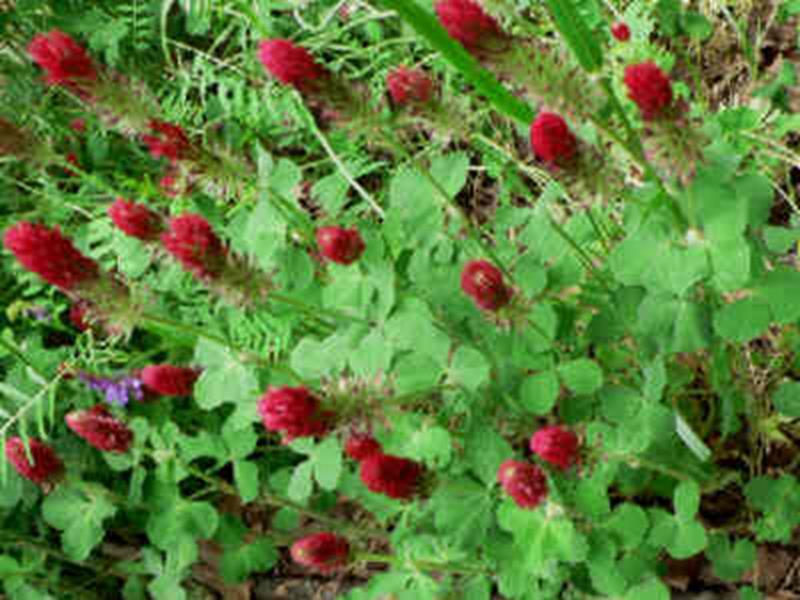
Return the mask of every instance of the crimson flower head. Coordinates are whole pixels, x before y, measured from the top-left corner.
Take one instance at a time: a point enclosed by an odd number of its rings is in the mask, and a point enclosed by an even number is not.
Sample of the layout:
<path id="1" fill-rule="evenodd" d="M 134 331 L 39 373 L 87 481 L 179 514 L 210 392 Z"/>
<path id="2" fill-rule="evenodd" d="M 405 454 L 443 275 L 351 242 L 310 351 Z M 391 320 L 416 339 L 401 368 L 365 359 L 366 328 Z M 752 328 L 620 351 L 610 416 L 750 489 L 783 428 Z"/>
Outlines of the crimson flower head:
<path id="1" fill-rule="evenodd" d="M 97 80 L 97 72 L 91 59 L 84 49 L 67 34 L 58 30 L 53 30 L 48 33 L 36 35 L 28 45 L 28 52 L 34 62 L 46 71 L 46 82 L 51 85 L 73 87 L 83 82 Z"/>
<path id="2" fill-rule="evenodd" d="M 25 443 L 20 437 L 11 437 L 5 442 L 5 454 L 8 461 L 19 474 L 25 478 L 40 486 L 55 483 L 60 477 L 63 472 L 63 464 L 51 447 L 34 438 L 28 438 L 28 446 L 32 460 L 29 460 L 25 447 Z"/>
<path id="3" fill-rule="evenodd" d="M 639 108 L 643 119 L 647 121 L 657 119 L 671 105 L 673 98 L 672 90 L 670 81 L 666 74 L 653 62 L 646 62 L 626 67 L 624 75 L 624 82 L 628 89 L 628 97 L 635 102 Z"/>
<path id="4" fill-rule="evenodd" d="M 526 509 L 536 508 L 547 496 L 547 482 L 545 474 L 536 464 L 510 459 L 502 463 L 498 472 L 498 480 L 503 488 L 512 498 L 519 507 Z"/>
<path id="5" fill-rule="evenodd" d="M 382 453 L 382 448 L 379 442 L 370 435 L 365 433 L 352 433 L 346 441 L 344 451 L 352 459 L 359 462 L 374 454 Z"/>
<path id="6" fill-rule="evenodd" d="M 167 251 L 180 262 L 184 269 L 191 272 L 200 279 L 212 279 L 220 275 L 225 267 L 227 250 L 222 242 L 213 231 L 206 219 L 199 215 L 190 213 L 174 217 L 170 220 L 169 230 L 161 234 L 161 241 Z"/>
<path id="7" fill-rule="evenodd" d="M 431 98 L 433 91 L 433 82 L 429 76 L 423 71 L 418 69 L 410 69 L 401 66 L 396 68 L 387 75 L 387 86 L 393 102 L 399 106 L 416 103 L 423 104 L 428 102 Z"/>
<path id="8" fill-rule="evenodd" d="M 618 22 L 612 25 L 611 32 L 613 37 L 617 40 L 621 42 L 627 42 L 631 36 L 631 32 L 629 27 L 626 23 L 622 22 Z"/>
<path id="9" fill-rule="evenodd" d="M 559 426 L 547 426 L 535 432 L 530 441 L 530 449 L 542 459 L 560 470 L 566 470 L 576 461 L 579 442 L 575 433 Z"/>
<path id="10" fill-rule="evenodd" d="M 472 0 L 439 0 L 435 5 L 435 12 L 441 24 L 451 37 L 458 41 L 468 50 L 478 49 L 486 38 L 498 36 L 501 32 L 497 21 L 486 13 L 478 3 Z"/>
<path id="11" fill-rule="evenodd" d="M 262 41 L 259 45 L 258 58 L 267 71 L 283 84 L 292 86 L 300 90 L 310 89 L 317 80 L 326 76 L 327 72 L 324 68 L 318 65 L 309 51 L 285 39 L 272 39 Z"/>
<path id="12" fill-rule="evenodd" d="M 156 159 L 164 157 L 171 163 L 187 158 L 191 147 L 191 143 L 188 137 L 182 128 L 177 125 L 159 120 L 154 119 L 149 122 L 149 129 L 154 133 L 151 135 L 142 135 L 142 141 L 147 146 L 152 157 Z"/>
<path id="13" fill-rule="evenodd" d="M 296 438 L 323 436 L 329 428 L 329 420 L 332 415 L 328 412 L 320 410 L 319 400 L 304 386 L 296 387 L 282 386 L 284 387 L 270 387 L 258 402 L 258 411 L 267 430 L 282 433 L 284 443 L 290 442 Z"/>
<path id="14" fill-rule="evenodd" d="M 12 252 L 23 267 L 36 274 L 49 283 L 65 291 L 70 291 L 83 284 L 96 280 L 100 274 L 99 268 L 96 262 L 80 253 L 68 238 L 64 237 L 58 227 L 52 228 L 27 222 L 19 222 L 6 231 L 4 239 L 4 246 Z"/>
<path id="15" fill-rule="evenodd" d="M 359 259 L 365 249 L 365 245 L 357 229 L 354 228 L 348 229 L 337 227 L 323 227 L 316 230 L 316 239 L 321 255 L 325 258 L 333 262 L 344 265 L 349 265 Z"/>
<path id="16" fill-rule="evenodd" d="M 66 424 L 79 436 L 96 448 L 102 451 L 121 453 L 127 452 L 133 439 L 133 433 L 125 424 L 113 417 L 105 406 L 99 404 L 88 410 L 81 410 L 70 413 L 65 417 Z"/>
<path id="17" fill-rule="evenodd" d="M 188 396 L 192 394 L 194 385 L 200 374 L 198 370 L 188 367 L 184 367 L 167 364 L 150 365 L 141 370 L 139 377 L 146 388 L 153 392 L 166 396 Z"/>
<path id="18" fill-rule="evenodd" d="M 496 267 L 487 261 L 483 260 L 475 260 L 467 263 L 462 271 L 461 280 L 461 286 L 463 291 L 470 296 L 479 308 L 490 311 L 497 311 L 510 301 L 512 294 L 512 290 L 504 284 L 502 272 Z"/>
<path id="19" fill-rule="evenodd" d="M 291 546 L 290 553 L 294 561 L 302 565 L 323 573 L 331 572 L 346 565 L 348 561 L 349 551 L 349 544 L 346 539 L 329 532 L 323 532 L 304 537 L 298 540 Z"/>
<path id="20" fill-rule="evenodd" d="M 108 213 L 114 224 L 127 235 L 145 241 L 157 240 L 163 228 L 159 215 L 144 205 L 118 197 L 115 202 L 109 206 Z"/>
<path id="21" fill-rule="evenodd" d="M 370 491 L 385 495 L 391 498 L 404 500 L 412 497 L 417 490 L 422 472 L 422 466 L 415 461 L 381 453 L 376 453 L 368 456 L 362 460 L 360 467 L 360 479 Z"/>
<path id="22" fill-rule="evenodd" d="M 546 163 L 554 165 L 565 165 L 574 157 L 577 151 L 577 140 L 570 130 L 566 122 L 560 115 L 550 112 L 540 112 L 530 127 L 530 139 L 535 154 L 538 158 Z"/>

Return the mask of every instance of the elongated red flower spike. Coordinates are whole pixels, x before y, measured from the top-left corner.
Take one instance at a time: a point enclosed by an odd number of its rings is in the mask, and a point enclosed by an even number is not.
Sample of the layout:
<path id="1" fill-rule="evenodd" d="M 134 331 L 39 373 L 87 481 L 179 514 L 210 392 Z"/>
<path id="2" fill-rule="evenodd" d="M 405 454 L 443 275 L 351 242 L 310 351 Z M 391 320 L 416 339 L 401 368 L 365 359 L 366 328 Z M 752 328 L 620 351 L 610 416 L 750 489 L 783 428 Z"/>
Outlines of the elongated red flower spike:
<path id="1" fill-rule="evenodd" d="M 575 433 L 560 426 L 547 426 L 535 432 L 530 440 L 530 449 L 542 459 L 560 470 L 566 470 L 576 462 L 578 450 L 579 441 Z"/>
<path id="2" fill-rule="evenodd" d="M 316 230 L 316 238 L 320 253 L 325 258 L 333 262 L 344 265 L 349 265 L 358 260 L 365 250 L 365 245 L 357 229 L 353 228 L 349 229 L 338 227 L 323 227 Z"/>
<path id="3" fill-rule="evenodd" d="M 413 460 L 380 453 L 376 453 L 368 456 L 361 461 L 360 470 L 360 479 L 370 491 L 386 495 L 391 498 L 405 500 L 411 498 L 417 491 L 422 473 L 422 466 Z"/>
<path id="4" fill-rule="evenodd" d="M 498 472 L 498 480 L 503 488 L 512 498 L 519 507 L 526 509 L 534 509 L 546 498 L 548 490 L 546 476 L 538 466 L 531 463 L 509 459 L 502 463 Z"/>
<path id="5" fill-rule="evenodd" d="M 69 320 L 75 328 L 82 332 L 86 331 L 90 328 L 91 324 L 87 318 L 89 311 L 89 304 L 84 301 L 78 301 L 71 305 L 68 315 Z"/>
<path id="6" fill-rule="evenodd" d="M 65 416 L 66 423 L 70 429 L 94 447 L 102 451 L 121 453 L 127 452 L 133 440 L 133 432 L 122 422 L 112 416 L 110 412 L 104 405 L 98 404 L 88 410 L 81 410 L 70 413 Z"/>
<path id="7" fill-rule="evenodd" d="M 450 36 L 458 41 L 468 50 L 474 50 L 478 48 L 489 38 L 496 37 L 502 33 L 496 20 L 487 14 L 479 4 L 472 0 L 438 0 L 435 5 L 435 11 L 441 25 L 446 29 Z"/>
<path id="8" fill-rule="evenodd" d="M 258 58 L 266 70 L 281 83 L 292 86 L 302 91 L 310 89 L 321 79 L 328 75 L 327 70 L 317 64 L 310 52 L 304 48 L 295 44 L 289 40 L 283 39 L 270 39 L 262 41 L 259 45 Z"/>
<path id="9" fill-rule="evenodd" d="M 28 457 L 25 447 L 25 443 L 20 437 L 12 437 L 7 439 L 5 446 L 5 454 L 8 461 L 21 476 L 40 486 L 56 483 L 60 478 L 64 469 L 63 464 L 51 447 L 34 438 L 28 438 L 28 445 L 32 461 Z"/>
<path id="10" fill-rule="evenodd" d="M 111 219 L 116 226 L 127 235 L 145 241 L 152 241 L 158 239 L 163 229 L 163 222 L 160 216 L 145 205 L 121 198 L 117 198 L 113 204 L 109 206 L 108 212 Z"/>
<path id="11" fill-rule="evenodd" d="M 22 266 L 36 274 L 49 283 L 65 291 L 72 291 L 80 286 L 97 280 L 101 274 L 96 262 L 80 253 L 68 238 L 63 235 L 58 227 L 52 228 L 42 225 L 25 222 L 19 222 L 7 230 L 4 237 L 4 246 L 13 253 Z"/>
<path id="12" fill-rule="evenodd" d="M 84 49 L 69 35 L 59 30 L 53 30 L 48 33 L 35 35 L 29 44 L 27 49 L 30 56 L 46 73 L 46 82 L 50 85 L 73 87 L 97 80 L 97 71 L 91 59 Z"/>
<path id="13" fill-rule="evenodd" d="M 565 166 L 573 159 L 577 151 L 577 140 L 570 130 L 565 120 L 558 114 L 543 111 L 539 113 L 530 128 L 530 139 L 535 155 L 544 162 L 552 165 Z"/>
<path id="14" fill-rule="evenodd" d="M 206 219 L 199 215 L 190 213 L 171 218 L 169 225 L 169 230 L 161 234 L 161 241 L 166 250 L 176 259 L 180 262 L 184 269 L 191 272 L 200 279 L 214 279 L 222 273 L 226 265 L 227 249 L 214 232 Z"/>
<path id="15" fill-rule="evenodd" d="M 672 103 L 673 97 L 671 84 L 667 75 L 653 62 L 646 62 L 625 67 L 624 82 L 628 89 L 628 96 L 639 107 L 642 118 L 646 121 L 657 119 L 662 116 Z"/>
<path id="16" fill-rule="evenodd" d="M 150 365 L 141 370 L 139 377 L 146 388 L 152 392 L 166 396 L 188 396 L 192 395 L 194 384 L 201 374 L 197 369 L 166 364 Z"/>
<path id="17" fill-rule="evenodd" d="M 630 28 L 626 23 L 622 22 L 614 23 L 611 29 L 612 36 L 618 41 L 622 42 L 626 42 L 630 40 L 631 34 Z"/>
<path id="18" fill-rule="evenodd" d="M 149 128 L 153 133 L 140 136 L 143 142 L 147 146 L 152 157 L 157 159 L 162 157 L 167 159 L 171 163 L 188 158 L 190 154 L 191 147 L 191 143 L 188 137 L 182 128 L 175 124 L 155 119 L 150 121 Z"/>
<path id="19" fill-rule="evenodd" d="M 344 450 L 347 456 L 356 461 L 359 462 L 374 454 L 382 453 L 382 447 L 379 442 L 375 440 L 373 436 L 366 433 L 352 433 L 346 441 Z"/>
<path id="20" fill-rule="evenodd" d="M 423 71 L 419 69 L 411 69 L 401 66 L 388 73 L 387 78 L 387 87 L 393 102 L 398 106 L 403 106 L 413 104 L 423 104 L 430 101 L 433 93 L 433 82 L 429 76 Z"/>
<path id="21" fill-rule="evenodd" d="M 291 546 L 290 553 L 294 561 L 321 573 L 329 573 L 347 565 L 349 554 L 349 542 L 344 538 L 329 532 L 322 532 L 301 538 Z"/>
<path id="22" fill-rule="evenodd" d="M 474 260 L 467 263 L 462 271 L 461 282 L 462 290 L 471 297 L 479 308 L 489 311 L 497 311 L 508 303 L 512 296 L 512 290 L 504 284 L 502 272 L 496 267 L 487 261 L 483 260 Z"/>
<path id="23" fill-rule="evenodd" d="M 330 421 L 333 415 L 329 412 L 321 410 L 319 400 L 305 387 L 270 387 L 258 402 L 258 410 L 265 428 L 270 431 L 282 433 L 284 444 L 300 437 L 318 437 L 324 435 L 330 429 Z"/>

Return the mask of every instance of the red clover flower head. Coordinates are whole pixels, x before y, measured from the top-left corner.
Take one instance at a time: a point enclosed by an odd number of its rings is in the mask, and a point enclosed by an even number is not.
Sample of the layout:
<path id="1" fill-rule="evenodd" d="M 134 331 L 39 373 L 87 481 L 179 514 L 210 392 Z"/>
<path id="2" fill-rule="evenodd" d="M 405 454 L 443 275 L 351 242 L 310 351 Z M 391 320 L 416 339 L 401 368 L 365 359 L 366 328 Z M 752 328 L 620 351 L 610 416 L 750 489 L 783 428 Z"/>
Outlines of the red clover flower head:
<path id="1" fill-rule="evenodd" d="M 329 532 L 322 532 L 301 538 L 292 544 L 290 553 L 294 561 L 321 573 L 328 573 L 347 565 L 349 552 L 349 542 L 344 538 Z"/>
<path id="2" fill-rule="evenodd" d="M 19 437 L 9 437 L 5 444 L 5 454 L 8 461 L 21 476 L 40 486 L 55 483 L 64 471 L 63 464 L 51 447 L 34 438 L 28 438 L 28 446 L 32 462 L 28 457 L 25 446 L 25 442 Z"/>
<path id="3" fill-rule="evenodd" d="M 371 435 L 364 433 L 352 433 L 346 441 L 344 450 L 347 456 L 356 461 L 359 462 L 374 454 L 382 453 L 382 448 L 379 442 Z"/>
<path id="4" fill-rule="evenodd" d="M 415 493 L 419 485 L 422 472 L 422 466 L 413 460 L 380 453 L 376 453 L 368 456 L 361 461 L 360 470 L 360 479 L 370 491 L 385 495 L 391 498 L 403 500 L 410 499 Z"/>
<path id="5" fill-rule="evenodd" d="M 559 426 L 547 426 L 535 432 L 530 440 L 530 449 L 542 459 L 560 470 L 566 470 L 575 463 L 577 457 L 579 441 L 575 433 Z"/>
<path id="6" fill-rule="evenodd" d="M 100 275 L 99 267 L 96 262 L 80 253 L 68 238 L 64 237 L 58 227 L 52 228 L 42 225 L 25 222 L 19 222 L 7 230 L 4 237 L 4 246 L 12 252 L 24 268 L 36 274 L 49 283 L 65 291 L 70 291 L 84 284 L 97 280 Z"/>
<path id="7" fill-rule="evenodd" d="M 27 50 L 33 61 L 39 65 L 46 73 L 46 80 L 47 84 L 74 88 L 82 83 L 97 80 L 97 71 L 91 59 L 84 49 L 69 35 L 59 30 L 53 30 L 48 33 L 35 35 L 29 44 Z"/>
<path id="8" fill-rule="evenodd" d="M 133 432 L 122 422 L 113 417 L 104 405 L 98 404 L 90 409 L 76 411 L 66 415 L 65 420 L 68 427 L 94 447 L 102 451 L 121 453 L 127 452 L 133 439 Z"/>
<path id="9" fill-rule="evenodd" d="M 344 265 L 349 265 L 358 260 L 365 250 L 365 245 L 357 229 L 353 228 L 349 229 L 338 227 L 323 227 L 316 230 L 316 239 L 321 255 L 325 258 L 333 262 Z"/>
<path id="10" fill-rule="evenodd" d="M 200 279 L 213 279 L 219 276 L 225 268 L 227 249 L 214 232 L 205 218 L 196 214 L 184 214 L 173 218 L 169 221 L 169 230 L 161 235 L 162 244 L 171 255 L 180 262 L 184 269 L 191 272 Z"/>
<path id="11" fill-rule="evenodd" d="M 116 226 L 127 235 L 145 241 L 157 240 L 163 228 L 160 216 L 145 205 L 121 198 L 117 198 L 115 202 L 109 206 L 108 212 L 111 219 Z"/>
<path id="12" fill-rule="evenodd" d="M 304 48 L 286 39 L 272 39 L 262 41 L 259 45 L 258 58 L 267 71 L 283 84 L 292 86 L 302 91 L 311 88 L 316 81 L 326 76 L 327 72 L 324 68 L 317 64 L 310 52 Z"/>
<path id="13" fill-rule="evenodd" d="M 483 260 L 474 260 L 466 263 L 461 276 L 461 286 L 463 291 L 470 296 L 479 308 L 489 311 L 497 311 L 510 301 L 512 294 L 512 290 L 504 284 L 502 272 L 496 267 L 487 261 Z"/>
<path id="14" fill-rule="evenodd" d="M 535 155 L 545 163 L 562 166 L 570 162 L 577 152 L 577 140 L 570 130 L 565 120 L 558 114 L 543 111 L 539 113 L 530 128 L 530 139 Z"/>
<path id="15" fill-rule="evenodd" d="M 429 76 L 423 71 L 418 69 L 410 69 L 402 66 L 396 68 L 387 75 L 387 87 L 393 102 L 398 106 L 402 106 L 415 103 L 422 104 L 426 103 L 431 99 L 433 91 L 433 82 Z"/>
<path id="16" fill-rule="evenodd" d="M 435 12 L 441 24 L 447 31 L 451 37 L 458 41 L 468 50 L 478 49 L 486 38 L 498 36 L 501 32 L 496 20 L 487 14 L 478 3 L 473 0 L 438 0 L 435 5 Z"/>
<path id="17" fill-rule="evenodd" d="M 545 474 L 537 465 L 531 463 L 509 459 L 502 463 L 498 472 L 498 480 L 503 488 L 512 498 L 519 507 L 526 509 L 536 508 L 547 496 L 547 482 Z"/>
<path id="18" fill-rule="evenodd" d="M 642 117 L 646 121 L 654 120 L 663 115 L 664 111 L 672 104 L 673 97 L 670 79 L 654 62 L 646 62 L 626 67 L 624 75 L 624 82 L 628 90 L 628 96 L 639 107 Z"/>
<path id="19" fill-rule="evenodd" d="M 141 370 L 139 376 L 145 387 L 151 391 L 164 396 L 190 396 L 193 392 L 194 384 L 201 374 L 197 369 L 166 364 L 150 365 Z"/>
<path id="20" fill-rule="evenodd" d="M 270 387 L 258 402 L 258 411 L 267 430 L 282 433 L 284 443 L 290 442 L 296 438 L 303 437 L 316 437 L 324 435 L 329 430 L 329 419 L 333 416 L 328 412 L 320 410 L 319 400 L 305 387 Z"/>
<path id="21" fill-rule="evenodd" d="M 628 42 L 631 36 L 631 32 L 629 26 L 624 22 L 618 22 L 612 25 L 611 31 L 612 35 L 616 40 L 622 42 Z"/>

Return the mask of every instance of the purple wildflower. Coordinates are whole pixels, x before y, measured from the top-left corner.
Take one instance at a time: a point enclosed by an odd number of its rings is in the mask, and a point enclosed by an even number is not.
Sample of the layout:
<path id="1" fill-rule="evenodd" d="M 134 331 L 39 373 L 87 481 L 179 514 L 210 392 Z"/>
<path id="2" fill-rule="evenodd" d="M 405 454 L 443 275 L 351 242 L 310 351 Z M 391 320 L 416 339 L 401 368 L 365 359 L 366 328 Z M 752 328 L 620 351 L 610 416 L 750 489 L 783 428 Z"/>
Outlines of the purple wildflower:
<path id="1" fill-rule="evenodd" d="M 82 372 L 78 376 L 89 388 L 103 393 L 107 402 L 114 405 L 121 406 L 126 406 L 132 397 L 138 401 L 143 400 L 144 396 L 143 384 L 139 378 L 131 376 L 115 377 L 101 377 Z"/>

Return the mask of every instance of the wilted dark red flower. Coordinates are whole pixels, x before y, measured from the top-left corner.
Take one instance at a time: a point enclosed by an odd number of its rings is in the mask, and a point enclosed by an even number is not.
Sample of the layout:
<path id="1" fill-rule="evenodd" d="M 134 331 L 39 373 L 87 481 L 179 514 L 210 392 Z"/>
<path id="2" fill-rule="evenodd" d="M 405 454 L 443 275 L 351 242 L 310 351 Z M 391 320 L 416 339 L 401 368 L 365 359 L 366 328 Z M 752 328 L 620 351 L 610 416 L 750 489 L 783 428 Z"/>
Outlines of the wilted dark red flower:
<path id="1" fill-rule="evenodd" d="M 205 218 L 196 214 L 186 214 L 171 218 L 169 225 L 169 230 L 161 235 L 161 241 L 167 251 L 180 262 L 184 269 L 191 272 L 198 278 L 213 278 L 219 275 L 225 267 L 227 250 L 222 241 L 218 238 Z"/>
<path id="2" fill-rule="evenodd" d="M 362 460 L 360 468 L 360 479 L 370 491 L 388 496 L 397 499 L 410 499 L 417 490 L 422 472 L 422 466 L 414 460 L 378 453 L 366 457 Z"/>
<path id="3" fill-rule="evenodd" d="M 80 331 L 83 332 L 90 328 L 90 323 L 86 318 L 89 311 L 89 304 L 83 301 L 79 301 L 72 304 L 69 311 L 68 317 L 73 326 Z"/>
<path id="4" fill-rule="evenodd" d="M 612 26 L 611 31 L 613 37 L 617 40 L 621 42 L 625 42 L 629 40 L 631 36 L 631 32 L 629 27 L 626 23 L 622 22 L 617 22 Z"/>
<path id="5" fill-rule="evenodd" d="M 150 391 L 167 396 L 188 396 L 192 394 L 194 385 L 200 374 L 197 369 L 166 364 L 150 365 L 141 370 L 139 378 Z"/>
<path id="6" fill-rule="evenodd" d="M 559 426 L 547 426 L 534 433 L 530 440 L 530 449 L 542 459 L 561 470 L 566 470 L 576 461 L 579 442 L 577 436 L 571 431 Z"/>
<path id="7" fill-rule="evenodd" d="M 439 0 L 435 5 L 435 12 L 442 26 L 446 29 L 450 36 L 458 41 L 469 50 L 479 47 L 486 38 L 497 36 L 501 33 L 500 28 L 496 20 L 484 12 L 481 6 L 472 0 Z"/>
<path id="8" fill-rule="evenodd" d="M 329 573 L 348 564 L 349 546 L 347 539 L 328 532 L 323 532 L 304 537 L 294 543 L 291 547 L 290 552 L 294 561 L 302 565 L 316 570 L 322 573 Z"/>
<path id="9" fill-rule="evenodd" d="M 72 165 L 80 169 L 81 167 L 79 159 L 76 153 L 71 152 L 66 155 L 66 161 Z M 75 177 L 79 175 L 77 172 L 69 168 L 65 168 L 64 170 L 67 175 L 71 177 Z"/>
<path id="10" fill-rule="evenodd" d="M 27 222 L 19 222 L 5 232 L 4 243 L 5 247 L 12 252 L 23 267 L 36 274 L 49 283 L 66 291 L 70 291 L 83 284 L 96 280 L 99 276 L 99 269 L 97 263 L 79 252 L 68 238 L 63 236 L 58 227 L 53 228 Z"/>
<path id="11" fill-rule="evenodd" d="M 125 424 L 113 417 L 108 409 L 103 405 L 98 404 L 88 410 L 81 410 L 70 413 L 65 416 L 66 423 L 75 433 L 97 449 L 104 451 L 119 453 L 127 452 L 133 440 L 133 433 Z"/>
<path id="12" fill-rule="evenodd" d="M 544 162 L 551 164 L 565 165 L 575 156 L 577 149 L 577 140 L 570 130 L 566 122 L 560 115 L 550 112 L 540 112 L 530 127 L 530 139 L 535 155 Z"/>
<path id="13" fill-rule="evenodd" d="M 48 84 L 70 87 L 97 79 L 97 72 L 91 59 L 84 49 L 73 40 L 70 36 L 59 30 L 53 30 L 48 33 L 36 35 L 28 45 L 28 52 L 31 57 L 46 73 L 46 80 Z"/>
<path id="14" fill-rule="evenodd" d="M 258 58 L 267 71 L 282 83 L 303 90 L 312 86 L 315 81 L 327 75 L 327 71 L 317 64 L 309 51 L 285 39 L 271 39 L 262 41 L 259 45 Z"/>
<path id="15" fill-rule="evenodd" d="M 536 508 L 547 496 L 547 482 L 545 474 L 537 465 L 531 463 L 509 459 L 503 462 L 498 471 L 498 480 L 504 489 L 513 499 L 519 507 L 527 509 Z"/>
<path id="16" fill-rule="evenodd" d="M 6 441 L 5 448 L 6 458 L 20 475 L 38 485 L 51 484 L 56 482 L 60 477 L 63 471 L 63 464 L 52 448 L 34 438 L 28 438 L 28 445 L 32 461 L 27 457 L 25 443 L 20 437 L 11 437 Z"/>
<path id="17" fill-rule="evenodd" d="M 333 262 L 344 265 L 349 265 L 356 261 L 362 254 L 365 249 L 365 245 L 357 229 L 354 228 L 348 229 L 337 227 L 323 227 L 316 230 L 316 239 L 321 255 L 325 258 Z"/>
<path id="18" fill-rule="evenodd" d="M 646 62 L 641 64 L 631 65 L 625 69 L 624 82 L 628 89 L 628 96 L 639 106 L 643 120 L 652 120 L 658 118 L 671 105 L 673 98 L 672 90 L 670 81 L 666 74 L 653 62 Z"/>
<path id="19" fill-rule="evenodd" d="M 410 69 L 401 66 L 396 68 L 387 75 L 387 86 L 390 95 L 394 103 L 399 106 L 415 103 L 422 104 L 428 102 L 431 98 L 433 90 L 433 82 L 429 76 L 423 71 L 418 69 Z"/>
<path id="20" fill-rule="evenodd" d="M 85 133 L 87 127 L 85 119 L 81 118 L 74 118 L 70 123 L 70 128 L 77 133 Z"/>
<path id="21" fill-rule="evenodd" d="M 258 411 L 267 430 L 282 433 L 284 442 L 289 442 L 296 438 L 324 435 L 329 428 L 329 421 L 332 416 L 329 412 L 320 410 L 319 400 L 305 387 L 295 387 L 283 386 L 269 388 L 258 402 Z"/>
<path id="22" fill-rule="evenodd" d="M 364 433 L 353 433 L 347 439 L 345 445 L 345 453 L 354 460 L 359 462 L 373 454 L 382 453 L 382 448 L 379 442 L 371 435 Z"/>
<path id="23" fill-rule="evenodd" d="M 181 127 L 177 125 L 159 120 L 154 120 L 149 121 L 149 128 L 155 135 L 142 135 L 141 139 L 147 146 L 152 157 L 157 159 L 163 157 L 167 159 L 172 163 L 187 158 L 191 145 L 189 138 Z"/>
<path id="24" fill-rule="evenodd" d="M 462 271 L 461 282 L 462 290 L 473 299 L 479 308 L 490 311 L 497 311 L 511 300 L 512 290 L 504 284 L 502 272 L 496 267 L 487 261 L 483 260 L 474 260 L 467 263 Z"/>
<path id="25" fill-rule="evenodd" d="M 108 213 L 114 224 L 127 235 L 145 241 L 151 241 L 158 238 L 163 228 L 163 224 L 159 215 L 144 205 L 118 197 L 115 202 L 109 206 Z"/>

